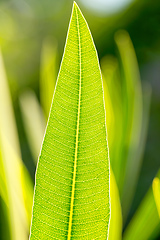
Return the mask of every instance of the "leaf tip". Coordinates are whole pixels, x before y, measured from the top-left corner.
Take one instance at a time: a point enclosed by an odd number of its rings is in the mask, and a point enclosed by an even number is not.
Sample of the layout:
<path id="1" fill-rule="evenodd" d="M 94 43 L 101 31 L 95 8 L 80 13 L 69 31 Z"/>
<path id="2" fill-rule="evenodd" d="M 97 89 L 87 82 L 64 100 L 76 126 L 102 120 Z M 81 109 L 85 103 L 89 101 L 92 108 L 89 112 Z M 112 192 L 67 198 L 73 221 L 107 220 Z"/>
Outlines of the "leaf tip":
<path id="1" fill-rule="evenodd" d="M 80 9 L 77 3 L 76 2 L 75 0 L 73 3 L 73 8 L 79 9 L 80 11 Z"/>
<path id="2" fill-rule="evenodd" d="M 74 7 L 78 6 L 76 2 L 77 1 L 73 1 L 73 5 Z"/>

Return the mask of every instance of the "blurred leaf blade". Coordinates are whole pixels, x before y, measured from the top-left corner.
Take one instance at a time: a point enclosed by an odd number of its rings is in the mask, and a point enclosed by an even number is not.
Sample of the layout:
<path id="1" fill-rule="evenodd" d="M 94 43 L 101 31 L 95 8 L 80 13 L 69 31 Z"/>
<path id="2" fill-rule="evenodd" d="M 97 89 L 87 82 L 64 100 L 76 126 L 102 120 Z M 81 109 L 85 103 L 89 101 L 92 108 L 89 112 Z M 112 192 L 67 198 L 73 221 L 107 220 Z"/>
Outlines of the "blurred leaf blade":
<path id="1" fill-rule="evenodd" d="M 20 95 L 20 106 L 22 114 L 25 130 L 28 140 L 30 148 L 32 152 L 33 158 L 35 161 L 36 164 L 39 154 L 45 130 L 45 121 L 42 110 L 39 103 L 37 98 L 35 94 L 32 90 L 27 90 Z"/>
<path id="2" fill-rule="evenodd" d="M 110 209 L 109 204 L 109 168 L 108 151 L 106 139 L 105 114 L 103 99 L 102 82 L 96 50 L 87 24 L 78 6 L 74 3 L 67 39 L 65 50 L 62 62 L 48 124 L 37 169 L 31 235 L 30 239 L 43 238 L 47 238 L 53 236 L 59 239 L 70 239 L 74 237 L 79 238 L 98 238 L 105 239 L 108 233 Z M 92 163 L 92 172 L 90 168 Z M 91 154 L 94 150 L 94 155 Z"/>
<path id="3" fill-rule="evenodd" d="M 119 172 L 119 171 L 121 164 L 120 158 L 122 150 L 123 144 L 122 140 L 123 134 L 123 126 L 122 104 L 121 83 L 120 85 L 121 81 L 119 74 L 119 69 L 118 62 L 116 58 L 112 56 L 105 56 L 102 60 L 101 62 L 102 70 L 104 81 L 104 94 L 105 104 L 106 114 L 107 118 L 106 119 L 108 134 L 108 141 L 110 152 L 110 158 L 111 164 L 116 180 L 118 180 Z"/>
<path id="4" fill-rule="evenodd" d="M 120 165 L 124 167 L 119 171 L 124 173 L 120 177 L 121 184 L 120 189 L 124 188 L 123 187 L 123 183 L 127 179 L 124 179 L 125 175 L 125 172 L 130 172 L 130 165 L 129 167 L 125 164 L 130 164 L 134 160 L 135 156 L 133 153 L 138 145 L 140 136 L 140 132 L 142 121 L 142 92 L 139 71 L 135 54 L 133 46 L 129 36 L 126 31 L 120 31 L 116 33 L 115 38 L 121 58 L 123 69 L 123 82 L 122 86 L 123 98 L 124 120 L 123 121 L 124 125 L 123 126 L 124 143 L 123 156 L 122 155 L 123 163 Z M 129 183 L 130 182 L 132 178 L 128 179 Z M 127 160 L 125 156 L 127 156 Z M 132 158 L 133 155 L 133 160 Z"/>
<path id="5" fill-rule="evenodd" d="M 136 148 L 135 161 L 130 161 L 126 170 L 126 178 L 124 186 L 122 199 L 123 209 L 125 208 L 125 221 L 130 207 L 132 203 L 136 188 L 140 172 L 141 168 L 144 151 L 147 137 L 148 125 L 149 121 L 149 117 L 151 100 L 151 87 L 149 84 L 145 84 L 143 87 L 143 113 L 142 111 L 143 117 L 143 123 L 141 126 L 139 141 L 137 140 L 139 144 Z M 128 182 L 127 181 L 126 183 L 127 179 L 133 179 Z M 129 199 L 126 199 L 126 194 L 128 194 L 127 198 Z M 132 172 L 132 175 L 129 174 Z M 130 169 L 129 171 L 127 170 Z"/>
<path id="6" fill-rule="evenodd" d="M 1 51 L 0 54 L 0 72 L 1 74 L 0 79 L 1 83 L 0 92 L 0 104 L 1 102 L 0 111 L 0 124 L 2 127 L 1 131 L 4 129 L 6 137 L 18 154 L 20 157 L 20 150 L 18 137 L 15 120 L 14 117 L 14 113 L 12 105 L 12 102 L 9 90 L 9 85 L 8 87 L 7 79 L 4 66 Z"/>
<path id="7" fill-rule="evenodd" d="M 28 226 L 27 232 L 29 236 L 29 231 L 31 223 L 31 218 L 33 202 L 33 182 L 28 172 L 28 171 L 24 165 L 23 163 L 21 166 L 21 181 L 23 194 L 24 204 L 26 212 L 26 218 Z"/>
<path id="8" fill-rule="evenodd" d="M 104 96 L 105 106 L 106 114 L 107 118 L 106 119 L 107 128 L 108 132 L 107 131 L 108 137 L 109 149 L 111 144 L 112 146 L 114 139 L 114 133 L 113 135 L 114 129 L 115 116 L 114 114 L 113 105 L 111 101 L 110 93 L 106 82 L 104 79 L 105 79 L 104 75 L 103 78 L 104 82 L 103 80 Z"/>
<path id="9" fill-rule="evenodd" d="M 27 240 L 28 236 L 29 224 L 29 222 L 27 222 L 26 214 L 27 214 L 25 207 L 24 199 L 22 190 L 24 186 L 22 186 L 21 175 L 23 174 L 22 169 L 22 165 L 21 161 L 16 154 L 7 140 L 4 135 L 2 136 L 1 137 L 1 144 L 2 154 L 3 164 L 5 172 L 7 189 L 8 195 L 8 201 L 9 214 L 11 231 L 12 235 L 11 236 L 13 240 L 23 239 L 22 238 Z M 30 216 L 31 214 L 31 206 L 33 205 L 30 205 Z M 30 194 L 32 197 L 32 192 Z M 30 197 L 29 195 L 28 198 Z"/>
<path id="10" fill-rule="evenodd" d="M 155 177 L 152 184 L 153 192 L 154 197 L 158 212 L 160 218 L 160 179 L 157 177 Z"/>
<path id="11" fill-rule="evenodd" d="M 43 44 L 42 48 L 41 59 L 40 86 L 40 94 L 41 104 L 43 108 L 45 115 L 46 119 L 48 119 L 50 108 L 52 100 L 53 94 L 55 88 L 56 80 L 56 70 L 57 64 L 56 66 L 57 54 L 57 48 L 55 40 L 53 45 L 52 43 L 51 45 L 51 41 L 50 39 L 46 39 Z"/>
<path id="12" fill-rule="evenodd" d="M 123 239 L 126 240 L 131 240 L 141 238 L 141 240 L 152 239 L 154 239 L 159 235 L 160 231 L 160 223 L 157 209 L 153 194 L 152 188 L 150 186 L 150 188 L 145 196 L 142 201 L 136 212 L 131 220 L 124 233 Z"/>
<path id="13" fill-rule="evenodd" d="M 121 169 L 123 173 L 121 176 L 121 184 L 120 189 L 122 196 L 122 209 L 124 217 L 124 220 L 126 220 L 134 195 L 142 161 L 142 157 L 146 140 L 146 135 L 148 126 L 149 110 L 151 95 L 149 90 L 143 92 L 142 89 L 139 71 L 138 65 L 133 45 L 129 36 L 127 32 L 123 31 L 119 31 L 115 36 L 115 38 L 119 51 L 121 58 L 123 69 L 123 76 L 124 80 L 122 89 L 124 98 L 123 100 L 124 116 L 124 143 L 122 159 L 122 163 L 123 169 Z"/>
<path id="14" fill-rule="evenodd" d="M 1 150 L 0 153 L 0 195 L 4 201 L 6 205 L 8 201 L 8 194 L 7 190 L 6 179 L 5 172 L 3 164 L 2 155 Z"/>
<path id="15" fill-rule="evenodd" d="M 119 190 L 118 190 L 116 182 L 112 169 L 110 171 L 110 189 L 111 207 L 111 217 L 110 221 L 109 236 L 108 240 L 121 240 L 122 238 L 122 215 L 120 199 L 119 194 Z"/>
<path id="16" fill-rule="evenodd" d="M 11 100 L 10 93 L 5 73 L 2 56 L 0 54 L 0 67 L 1 73 L 0 80 L 1 84 L 0 93 L 0 151 L 1 155 L 0 180 L 1 181 L 0 185 L 5 188 L 0 193 L 7 207 L 7 213 L 9 221 L 11 235 L 11 239 L 14 240 L 27 239 L 28 236 L 29 224 L 30 221 L 27 222 L 26 215 L 27 214 L 24 201 L 23 188 L 21 178 L 23 174 L 22 170 L 23 164 L 20 157 L 20 149 L 18 140 L 18 136 L 14 117 L 14 113 Z M 32 193 L 30 191 L 28 198 L 32 197 Z M 30 215 L 31 213 L 31 204 L 30 206 Z"/>

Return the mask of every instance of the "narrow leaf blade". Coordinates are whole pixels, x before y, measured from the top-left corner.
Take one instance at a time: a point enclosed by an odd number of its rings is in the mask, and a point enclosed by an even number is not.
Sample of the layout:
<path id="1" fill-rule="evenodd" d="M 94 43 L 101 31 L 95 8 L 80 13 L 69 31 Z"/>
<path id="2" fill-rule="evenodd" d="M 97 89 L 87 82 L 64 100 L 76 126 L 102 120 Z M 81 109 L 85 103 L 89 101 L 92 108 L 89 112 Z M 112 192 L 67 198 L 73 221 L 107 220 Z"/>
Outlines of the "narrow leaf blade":
<path id="1" fill-rule="evenodd" d="M 140 238 L 142 240 L 151 239 L 155 239 L 160 233 L 160 223 L 158 214 L 152 188 L 150 187 L 148 191 L 142 201 L 136 212 L 131 220 L 124 233 L 123 238 L 125 240 L 131 240 L 138 239 Z M 159 178 L 159 174 L 158 172 L 158 176 Z"/>
<path id="2" fill-rule="evenodd" d="M 110 188 L 111 206 L 111 215 L 109 231 L 109 240 L 121 240 L 122 238 L 122 214 L 120 201 L 118 188 L 116 182 L 112 169 L 110 171 Z"/>
<path id="3" fill-rule="evenodd" d="M 47 38 L 44 42 L 42 48 L 41 59 L 40 78 L 40 98 L 42 106 L 46 119 L 48 119 L 49 112 L 53 94 L 56 82 L 56 70 L 57 64 L 56 66 L 57 54 L 57 45 L 55 41 L 54 44 L 51 44 L 51 40 Z"/>
<path id="4" fill-rule="evenodd" d="M 96 50 L 87 24 L 77 5 L 74 3 L 68 34 L 65 50 L 60 70 L 47 128 L 39 160 L 36 176 L 36 182 L 31 233 L 30 240 L 37 239 L 107 239 L 110 212 L 109 201 L 109 167 L 108 150 L 106 136 L 105 114 L 103 97 L 102 82 Z"/>
<path id="5" fill-rule="evenodd" d="M 11 240 L 17 240 L 24 239 L 24 240 L 28 238 L 28 233 L 30 221 L 31 207 L 30 203 L 32 198 L 32 188 L 31 183 L 29 180 L 29 174 L 26 179 L 27 173 L 26 169 L 24 173 L 24 165 L 21 159 L 20 149 L 14 114 L 9 88 L 2 56 L 0 52 L 0 108 L 0 186 L 0 194 L 5 203 L 7 207 L 8 212 L 5 214 L 7 215 L 10 229 Z M 26 185 L 28 185 L 29 192 L 27 189 L 28 198 L 28 202 L 26 204 L 24 195 L 26 192 Z M 25 186 L 23 183 L 22 178 L 25 178 Z"/>
<path id="6" fill-rule="evenodd" d="M 154 197 L 158 212 L 160 218 L 160 179 L 157 177 L 155 177 L 152 184 L 153 192 Z"/>
<path id="7" fill-rule="evenodd" d="M 24 122 L 24 126 L 28 140 L 30 147 L 35 163 L 37 163 L 38 156 L 40 151 L 41 145 L 43 139 L 45 128 L 45 120 L 41 107 L 35 94 L 32 90 L 27 90 L 20 95 L 20 106 L 22 114 L 23 122 Z"/>

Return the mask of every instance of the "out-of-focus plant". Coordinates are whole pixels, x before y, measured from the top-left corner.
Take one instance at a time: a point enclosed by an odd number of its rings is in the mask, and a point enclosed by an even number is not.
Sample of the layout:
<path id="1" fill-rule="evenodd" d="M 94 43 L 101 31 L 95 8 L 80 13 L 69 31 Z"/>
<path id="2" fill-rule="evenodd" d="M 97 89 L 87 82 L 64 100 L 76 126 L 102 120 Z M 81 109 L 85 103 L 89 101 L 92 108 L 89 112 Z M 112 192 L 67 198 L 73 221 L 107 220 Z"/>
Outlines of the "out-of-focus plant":
<path id="1" fill-rule="evenodd" d="M 123 221 L 125 222 L 132 203 L 141 167 L 141 165 L 146 138 L 148 122 L 151 93 L 151 89 L 148 84 L 141 86 L 137 61 L 131 40 L 127 32 L 123 31 L 119 31 L 115 36 L 117 46 L 119 51 L 120 59 L 120 65 L 116 57 L 110 56 L 106 56 L 101 62 L 104 84 L 104 90 L 106 113 L 107 118 L 106 119 L 108 131 L 108 138 L 109 144 L 111 165 L 116 178 L 117 185 L 118 185 L 121 198 Z M 153 195 L 152 190 L 150 189 L 133 217 L 122 238 L 127 240 L 138 239 L 148 239 L 158 236 L 160 223 Z"/>
<path id="2" fill-rule="evenodd" d="M 5 231 L 8 231 L 11 239 L 13 240 L 28 239 L 28 234 L 30 223 L 32 203 L 33 186 L 29 175 L 27 170 L 24 165 L 21 159 L 20 149 L 16 127 L 11 99 L 3 62 L 1 53 L 0 55 L 0 113 L 0 171 L 0 195 L 5 204 L 4 214 L 8 220 L 9 224 L 9 229 L 5 229 Z"/>
<path id="3" fill-rule="evenodd" d="M 41 144 L 43 139 L 45 129 L 46 121 L 48 117 L 51 103 L 56 82 L 57 62 L 57 45 L 55 41 L 51 43 L 51 40 L 47 38 L 42 45 L 41 57 L 40 68 L 40 83 L 39 81 L 40 89 L 40 98 L 41 106 L 33 90 L 27 90 L 21 94 L 20 99 L 20 106 L 22 114 L 24 125 L 25 131 L 27 135 L 28 143 L 29 143 L 33 158 L 36 164 L 38 157 L 39 153 Z"/>
<path id="4" fill-rule="evenodd" d="M 101 64 L 104 77 L 104 84 L 107 116 L 110 116 L 105 120 L 107 121 L 109 142 L 111 164 L 114 172 L 119 189 L 122 203 L 123 219 L 126 220 L 134 195 L 141 167 L 143 153 L 146 140 L 150 100 L 151 91 L 148 85 L 143 87 L 143 91 L 142 89 L 138 66 L 133 46 L 128 33 L 124 31 L 120 31 L 116 33 L 115 38 L 118 48 L 121 61 L 120 63 L 112 56 L 103 58 Z"/>
<path id="5" fill-rule="evenodd" d="M 137 210 L 126 229 L 124 233 L 123 239 L 126 240 L 130 240 L 139 239 L 143 240 L 150 239 L 148 240 L 155 239 L 159 235 L 160 231 L 160 221 L 156 205 L 154 198 L 152 186 L 150 188 L 145 196 Z"/>
<path id="6" fill-rule="evenodd" d="M 160 179 L 157 177 L 155 177 L 152 184 L 153 192 L 154 197 L 156 205 L 158 210 L 159 216 L 160 218 Z"/>
<path id="7" fill-rule="evenodd" d="M 125 223 L 132 203 L 141 165 L 147 130 L 151 90 L 149 85 L 141 85 L 138 66 L 133 46 L 128 33 L 121 31 L 114 35 L 119 52 L 120 62 L 114 56 L 107 56 L 101 61 L 104 83 L 105 101 L 109 143 L 111 163 L 112 166 L 110 187 L 111 189 L 111 217 L 109 239 L 118 240 L 122 239 L 126 240 L 139 239 L 143 240 L 150 239 L 155 239 L 160 233 L 158 212 L 159 206 L 159 175 L 153 180 L 153 190 L 150 188 L 124 232 L 122 237 L 122 222 L 121 203 L 123 212 L 123 222 Z M 12 105 L 6 79 L 4 72 L 4 67 L 1 63 L 1 73 L 0 80 L 1 84 L 0 93 L 0 127 L 1 131 L 0 136 L 0 195 L 4 204 L 0 207 L 5 206 L 4 211 L 9 224 L 10 239 L 27 239 L 30 220 L 33 190 L 31 181 L 27 171 L 22 161 L 19 146 Z M 31 90 L 24 91 L 20 97 L 20 104 L 25 128 L 30 146 L 31 151 L 36 162 L 39 152 L 45 126 L 44 119 L 47 119 L 50 104 L 55 83 L 56 61 L 56 45 L 47 40 L 43 45 L 41 56 L 40 85 L 40 96 L 42 108 L 41 107 L 35 93 Z M 11 32 L 6 30 L 11 34 L 15 29 L 15 25 Z M 4 233 L 0 233 L 0 240 L 2 234 L 2 240 Z M 116 226 L 117 231 L 114 231 Z M 43 116 L 42 109 L 45 116 Z"/>
<path id="8" fill-rule="evenodd" d="M 33 158 L 35 162 L 36 163 L 37 163 L 37 159 L 39 154 L 40 148 L 42 141 L 45 129 L 45 121 L 41 106 L 40 105 L 36 96 L 33 90 L 27 90 L 21 94 L 20 97 L 20 106 L 22 114 L 24 125 L 25 130 L 30 148 L 32 153 Z"/>
<path id="9" fill-rule="evenodd" d="M 109 235 L 108 240 L 121 240 L 122 238 L 122 225 L 123 227 L 122 220 L 122 216 L 121 205 L 120 200 L 119 193 L 117 185 L 114 174 L 111 168 L 110 173 L 110 196 L 111 200 L 110 205 L 111 203 L 111 216 L 110 220 Z M 116 232 L 115 230 L 116 228 Z"/>
<path id="10" fill-rule="evenodd" d="M 55 40 L 54 43 L 49 39 L 47 38 L 44 42 L 42 48 L 41 59 L 40 78 L 40 96 L 41 104 L 47 121 L 49 114 L 49 112 L 53 96 L 53 93 L 55 88 L 56 80 L 57 60 L 57 45 Z"/>

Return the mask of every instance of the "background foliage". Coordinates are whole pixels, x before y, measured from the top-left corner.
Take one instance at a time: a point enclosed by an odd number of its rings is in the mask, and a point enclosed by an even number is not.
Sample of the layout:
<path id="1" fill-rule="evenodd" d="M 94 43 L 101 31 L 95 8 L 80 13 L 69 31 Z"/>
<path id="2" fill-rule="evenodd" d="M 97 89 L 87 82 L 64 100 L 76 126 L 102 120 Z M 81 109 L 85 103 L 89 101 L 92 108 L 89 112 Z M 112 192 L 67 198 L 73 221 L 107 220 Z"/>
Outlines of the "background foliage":
<path id="1" fill-rule="evenodd" d="M 108 6 L 103 7 L 103 12 L 97 11 L 92 7 L 79 0 L 78 2 L 88 22 L 97 48 L 104 78 L 107 102 L 111 104 L 107 108 L 112 118 L 108 120 L 108 136 L 111 147 L 110 154 L 114 153 L 113 143 L 120 141 L 116 146 L 118 155 L 122 145 L 124 150 L 123 154 L 111 157 L 112 168 L 118 185 L 121 199 L 124 231 L 123 238 L 131 240 L 132 231 L 136 232 L 135 226 L 140 226 L 134 239 L 139 236 L 143 239 L 159 239 L 160 233 L 153 228 L 158 225 L 158 214 L 151 187 L 152 181 L 156 175 L 160 166 L 159 153 L 160 131 L 160 12 L 160 4 L 158 0 L 129 1 L 127 5 L 114 10 Z M 0 239 L 27 239 L 31 213 L 33 185 L 36 162 L 40 147 L 58 70 L 63 51 L 65 39 L 73 2 L 69 0 L 31 0 L 0 0 L 0 45 L 3 56 L 0 65 L 0 176 Z M 139 128 L 135 132 L 135 137 L 139 143 L 132 155 L 136 156 L 131 169 L 131 175 L 125 176 L 124 162 L 128 163 L 126 152 L 131 151 L 133 144 L 126 139 L 118 139 L 117 136 L 129 136 L 127 131 L 133 132 L 132 127 L 127 129 L 121 128 L 122 125 L 132 126 L 133 122 Z M 130 187 L 125 186 L 127 177 L 134 186 L 134 191 L 130 192 Z M 21 210 L 17 213 L 17 198 L 21 205 Z M 113 134 L 112 128 L 121 131 L 119 135 Z M 138 119 L 133 117 L 134 108 L 137 113 Z M 137 158 L 138 146 L 142 147 L 141 151 Z M 143 138 L 139 137 L 140 132 L 144 133 Z M 24 230 L 20 233 L 20 224 Z M 128 89 L 128 78 L 131 84 Z M 133 101 L 138 98 L 137 104 Z M 126 200 L 129 195 L 131 200 Z M 126 142 L 128 146 L 124 148 Z M 113 159 L 119 163 L 114 163 Z M 147 222 L 151 227 L 147 227 Z M 149 236 L 149 231 L 153 233 Z M 126 31 L 118 31 L 122 29 Z"/>

